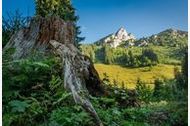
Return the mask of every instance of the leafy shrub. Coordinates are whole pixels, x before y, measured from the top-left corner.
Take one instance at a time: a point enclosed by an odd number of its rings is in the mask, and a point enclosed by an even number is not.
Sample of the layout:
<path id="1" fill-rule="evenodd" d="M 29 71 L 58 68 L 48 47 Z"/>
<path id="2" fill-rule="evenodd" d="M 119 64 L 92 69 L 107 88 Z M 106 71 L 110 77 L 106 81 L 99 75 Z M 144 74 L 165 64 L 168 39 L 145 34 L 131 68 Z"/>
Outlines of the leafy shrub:
<path id="1" fill-rule="evenodd" d="M 43 58 L 39 55 L 31 56 L 30 58 L 13 61 L 9 56 L 11 52 L 8 52 L 2 56 L 7 56 L 7 58 L 3 59 L 3 115 L 5 115 L 5 121 L 7 125 L 25 125 L 30 124 L 34 120 L 33 124 L 44 121 L 45 120 L 37 120 L 40 118 L 45 118 L 48 111 L 52 109 L 53 105 L 52 104 L 52 98 L 51 100 L 52 95 L 57 94 L 58 89 L 55 91 L 56 88 L 62 89 L 64 94 L 64 89 L 59 87 L 62 85 L 59 75 L 61 71 L 61 67 L 59 63 L 61 61 L 55 57 L 48 56 Z M 55 76 L 51 78 L 52 74 Z M 11 120 L 7 122 L 8 118 Z M 53 89 L 54 93 L 51 92 Z M 49 81 L 51 84 L 50 86 Z"/>
<path id="2" fill-rule="evenodd" d="M 4 74 L 3 79 L 5 81 L 4 86 L 9 87 L 15 90 L 20 90 L 20 89 L 25 92 L 26 90 L 27 92 L 29 88 L 30 89 L 34 88 L 34 86 L 38 86 L 43 85 L 48 81 L 50 80 L 50 78 L 49 76 L 55 72 L 52 67 L 56 67 L 54 63 L 58 61 L 54 60 L 53 63 L 51 60 L 53 59 L 47 59 L 43 61 L 43 59 L 37 61 L 33 61 L 35 60 L 30 58 L 28 59 L 24 59 L 16 61 L 11 62 L 10 64 L 6 64 L 3 66 L 3 70 Z M 60 72 L 58 71 L 57 70 L 55 74 L 57 74 Z"/>
<path id="3" fill-rule="evenodd" d="M 146 103 L 150 102 L 150 101 L 152 97 L 152 91 L 150 87 L 145 85 L 139 78 L 137 81 L 136 88 L 136 89 L 138 96 L 138 97 L 140 100 L 145 102 Z"/>
<path id="4" fill-rule="evenodd" d="M 15 100 L 13 100 L 9 102 L 9 106 L 13 109 L 10 110 L 13 112 L 25 112 L 25 110 L 29 105 L 27 102 L 23 101 Z"/>
<path id="5" fill-rule="evenodd" d="M 121 120 L 123 120 L 122 114 L 120 110 L 116 107 L 111 107 L 113 108 L 102 110 L 104 109 L 96 109 L 98 114 L 102 120 L 103 124 L 105 125 L 112 126 L 116 126 L 120 124 Z"/>
<path id="6" fill-rule="evenodd" d="M 86 112 L 85 113 L 81 107 L 76 105 L 77 106 L 67 107 L 62 107 L 52 111 L 51 115 L 50 116 L 50 124 L 53 125 L 71 126 L 86 125 L 93 125 L 92 119 Z"/>

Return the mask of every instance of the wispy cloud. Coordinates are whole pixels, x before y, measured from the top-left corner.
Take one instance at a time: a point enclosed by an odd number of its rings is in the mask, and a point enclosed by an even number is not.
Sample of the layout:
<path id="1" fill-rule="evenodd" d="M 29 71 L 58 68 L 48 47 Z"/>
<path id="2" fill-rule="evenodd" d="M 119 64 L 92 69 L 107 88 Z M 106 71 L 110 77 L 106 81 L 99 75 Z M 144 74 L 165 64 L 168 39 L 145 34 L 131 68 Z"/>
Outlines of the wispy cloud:
<path id="1" fill-rule="evenodd" d="M 83 31 L 87 30 L 87 27 L 83 25 L 82 27 L 81 25 L 81 30 Z"/>

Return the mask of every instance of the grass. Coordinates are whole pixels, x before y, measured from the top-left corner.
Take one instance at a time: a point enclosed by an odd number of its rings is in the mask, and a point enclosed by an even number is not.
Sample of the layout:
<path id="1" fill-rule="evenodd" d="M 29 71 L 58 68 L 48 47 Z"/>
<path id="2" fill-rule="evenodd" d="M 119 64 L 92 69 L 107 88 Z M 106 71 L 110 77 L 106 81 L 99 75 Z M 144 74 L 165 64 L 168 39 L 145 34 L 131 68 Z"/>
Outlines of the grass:
<path id="1" fill-rule="evenodd" d="M 123 81 L 126 87 L 127 85 L 127 88 L 134 89 L 138 78 L 139 78 L 148 85 L 150 85 L 150 87 L 153 87 L 154 80 L 158 78 L 163 79 L 170 79 L 174 78 L 174 65 L 168 65 L 160 64 L 156 66 L 151 67 L 135 68 L 128 68 L 117 65 L 111 65 L 99 64 L 95 64 L 95 67 L 99 74 L 101 79 L 105 76 L 102 74 L 106 73 L 109 77 L 110 81 L 112 82 L 112 84 L 114 79 L 118 81 L 120 85 L 117 86 L 121 86 L 121 84 Z"/>

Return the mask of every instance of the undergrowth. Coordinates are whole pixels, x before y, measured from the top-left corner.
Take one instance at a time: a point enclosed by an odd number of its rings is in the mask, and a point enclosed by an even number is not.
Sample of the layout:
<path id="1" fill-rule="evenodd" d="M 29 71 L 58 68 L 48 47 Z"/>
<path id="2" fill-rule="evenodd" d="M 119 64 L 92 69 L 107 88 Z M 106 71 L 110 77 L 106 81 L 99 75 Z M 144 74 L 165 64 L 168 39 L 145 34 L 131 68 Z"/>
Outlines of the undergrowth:
<path id="1" fill-rule="evenodd" d="M 63 86 L 63 78 L 60 59 L 52 56 L 42 56 L 38 55 L 36 56 L 32 56 L 28 58 L 16 61 L 12 61 L 10 57 L 7 55 L 3 62 L 3 126 L 96 126 L 93 118 L 79 105 L 75 104 L 71 93 L 65 90 Z M 163 80 L 165 81 L 155 80 L 155 89 L 148 88 L 140 79 L 137 83 L 136 89 L 132 90 L 122 87 L 117 87 L 117 79 L 112 83 L 107 75 L 103 78 L 103 83 L 105 91 L 104 95 L 100 97 L 95 97 L 89 96 L 90 100 L 95 108 L 100 118 L 105 126 L 149 126 L 156 125 L 154 126 L 179 125 L 187 125 L 187 98 L 186 90 L 179 90 L 176 86 L 176 80 Z"/>

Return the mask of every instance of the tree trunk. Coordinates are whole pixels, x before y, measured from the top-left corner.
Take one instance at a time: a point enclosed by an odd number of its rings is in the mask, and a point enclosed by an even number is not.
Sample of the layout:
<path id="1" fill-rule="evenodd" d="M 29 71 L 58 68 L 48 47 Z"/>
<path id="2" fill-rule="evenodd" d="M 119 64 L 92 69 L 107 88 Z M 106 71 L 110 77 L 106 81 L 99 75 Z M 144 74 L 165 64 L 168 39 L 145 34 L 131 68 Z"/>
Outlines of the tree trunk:
<path id="1" fill-rule="evenodd" d="M 69 22 L 65 22 L 58 17 L 51 17 L 47 18 L 37 17 L 32 19 L 29 27 L 24 29 L 19 30 L 16 34 L 12 36 L 12 37 L 3 50 L 3 54 L 8 48 L 15 48 L 15 51 L 13 55 L 13 59 L 19 59 L 28 57 L 35 50 L 46 53 L 53 52 L 59 55 L 63 62 L 64 87 L 72 92 L 74 100 L 78 104 L 82 105 L 84 109 L 88 111 L 92 115 L 96 121 L 97 125 L 102 125 L 101 121 L 98 116 L 96 112 L 88 98 L 89 94 L 94 95 L 100 95 L 103 93 L 103 89 L 101 86 L 101 82 L 99 76 L 92 63 L 88 57 L 82 55 L 80 51 L 74 46 L 74 27 L 73 23 Z"/>

